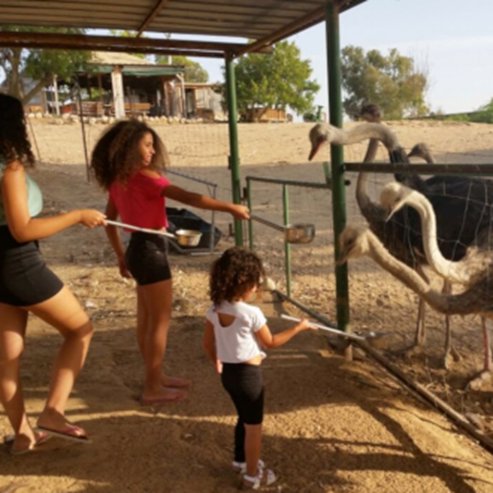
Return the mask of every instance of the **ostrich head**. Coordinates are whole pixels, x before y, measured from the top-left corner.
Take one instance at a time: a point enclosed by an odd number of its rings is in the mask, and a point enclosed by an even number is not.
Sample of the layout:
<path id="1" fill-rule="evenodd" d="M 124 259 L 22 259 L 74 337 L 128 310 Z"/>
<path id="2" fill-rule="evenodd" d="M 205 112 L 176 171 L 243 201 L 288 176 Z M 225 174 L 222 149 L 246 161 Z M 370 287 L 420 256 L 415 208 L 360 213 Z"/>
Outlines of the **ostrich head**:
<path id="1" fill-rule="evenodd" d="M 328 132 L 329 130 L 327 126 L 319 123 L 312 127 L 309 133 L 309 138 L 311 145 L 311 149 L 309 155 L 308 160 L 311 161 L 317 153 L 323 144 L 330 141 Z"/>
<path id="2" fill-rule="evenodd" d="M 385 210 L 387 211 L 388 215 L 386 220 L 388 221 L 395 213 L 414 199 L 421 195 L 420 193 L 398 182 L 391 182 L 384 186 L 380 195 L 380 203 Z"/>
<path id="3" fill-rule="evenodd" d="M 427 162 L 428 163 L 433 163 L 434 161 L 432 157 L 431 152 L 429 147 L 426 143 L 422 142 L 415 144 L 414 146 L 408 154 L 409 158 L 413 157 L 417 157 L 421 158 Z"/>
<path id="4" fill-rule="evenodd" d="M 369 231 L 367 227 L 363 227 L 347 226 L 342 232 L 339 238 L 340 249 L 339 254 L 338 264 L 343 264 L 352 258 L 357 258 L 365 255 L 370 251 L 370 247 L 368 239 L 368 235 Z"/>
<path id="5" fill-rule="evenodd" d="M 378 105 L 372 103 L 364 105 L 361 109 L 360 114 L 360 118 L 367 122 L 380 123 L 382 118 L 382 113 Z"/>

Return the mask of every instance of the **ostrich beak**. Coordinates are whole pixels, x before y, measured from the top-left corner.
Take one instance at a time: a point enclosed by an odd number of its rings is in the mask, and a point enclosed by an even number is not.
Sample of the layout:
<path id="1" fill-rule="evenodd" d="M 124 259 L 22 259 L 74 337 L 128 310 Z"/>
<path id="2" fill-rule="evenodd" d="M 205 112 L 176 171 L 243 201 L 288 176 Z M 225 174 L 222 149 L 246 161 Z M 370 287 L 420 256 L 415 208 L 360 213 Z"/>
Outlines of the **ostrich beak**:
<path id="1" fill-rule="evenodd" d="M 336 265 L 340 266 L 341 265 L 345 264 L 347 261 L 346 255 L 339 255 L 339 257 L 336 262 Z"/>
<path id="2" fill-rule="evenodd" d="M 350 252 L 345 246 L 341 246 L 341 248 L 337 255 L 336 264 L 337 265 L 339 266 L 344 264 L 348 261 L 348 257 Z"/>
<path id="3" fill-rule="evenodd" d="M 308 160 L 311 161 L 317 153 L 324 142 L 324 138 L 320 138 L 316 140 L 316 141 L 312 143 L 312 147 L 308 157 Z"/>
<path id="4" fill-rule="evenodd" d="M 403 207 L 406 205 L 406 201 L 403 199 L 394 204 L 388 211 L 388 213 L 387 217 L 385 221 L 388 222 L 393 216 L 396 213 Z"/>

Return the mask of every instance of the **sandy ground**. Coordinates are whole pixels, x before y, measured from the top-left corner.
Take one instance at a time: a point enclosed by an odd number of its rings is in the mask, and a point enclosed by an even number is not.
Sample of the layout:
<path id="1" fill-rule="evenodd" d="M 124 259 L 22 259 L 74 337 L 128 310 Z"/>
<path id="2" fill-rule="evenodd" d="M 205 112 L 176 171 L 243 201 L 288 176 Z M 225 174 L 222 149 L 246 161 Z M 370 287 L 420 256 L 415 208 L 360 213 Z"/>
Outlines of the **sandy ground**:
<path id="1" fill-rule="evenodd" d="M 187 401 L 153 410 L 138 405 L 143 370 L 134 335 L 135 320 L 133 284 L 120 278 L 104 232 L 75 227 L 41 243 L 49 264 L 74 291 L 93 317 L 96 331 L 86 365 L 67 408 L 70 419 L 84 425 L 91 435 L 93 444 L 85 446 L 53 439 L 36 453 L 14 458 L 0 449 L 0 492 L 164 492 L 169 493 L 236 492 L 238 479 L 230 469 L 234 411 L 201 347 L 204 311 L 208 305 L 207 272 L 214 255 L 171 255 L 175 285 L 174 314 L 165 366 L 171 373 L 189 377 L 194 384 Z M 492 455 L 437 412 L 411 395 L 370 358 L 356 351 L 352 363 L 336 352 L 321 331 L 303 335 L 269 354 L 264 366 L 267 392 L 263 458 L 278 472 L 280 480 L 267 491 L 286 492 L 493 492 Z M 404 355 L 397 352 L 413 340 L 417 297 L 370 261 L 361 259 L 349 265 L 352 330 L 365 334 L 371 330 L 382 335 L 380 351 L 401 369 L 462 413 L 470 413 L 492 438 L 493 395 L 490 383 L 475 391 L 464 391 L 465 384 L 482 366 L 481 332 L 478 317 L 453 318 L 454 342 L 462 358 L 446 370 L 442 368 L 443 317 L 428 310 L 428 341 L 423 351 Z M 80 207 L 104 208 L 105 196 L 86 176 L 80 126 L 31 121 L 41 162 L 33 174 L 45 192 L 45 214 Z M 313 221 L 318 231 L 313 244 L 292 246 L 292 297 L 331 319 L 335 318 L 330 192 L 290 186 L 291 221 Z M 309 124 L 241 125 L 239 134 L 243 176 L 263 176 L 317 182 L 325 179 L 320 162 L 307 163 Z M 230 198 L 231 182 L 227 167 L 227 125 L 157 125 L 170 151 L 174 170 L 215 184 L 218 197 Z M 493 154 L 493 126 L 413 122 L 390 124 L 406 149 L 419 141 L 427 141 L 439 163 L 489 163 Z M 30 322 L 22 372 L 28 409 L 33 421 L 41 409 L 48 385 L 50 365 L 60 340 L 56 332 L 33 317 Z M 254 245 L 265 260 L 272 278 L 285 290 L 283 242 L 278 232 L 254 223 Z M 279 187 L 253 182 L 253 212 L 278 222 L 282 222 L 282 196 Z M 266 292 L 259 300 L 274 331 L 287 325 L 279 313 L 301 314 L 289 303 L 280 304 Z M 364 222 L 354 203 L 354 176 L 348 175 L 348 224 Z M 220 252 L 234 243 L 228 232 L 231 219 L 218 213 L 214 220 L 224 234 L 215 251 Z M 202 193 L 215 188 L 171 174 L 172 181 Z M 103 126 L 93 124 L 85 129 L 88 153 Z M 365 143 L 345 149 L 347 161 L 362 160 Z M 0 412 L 0 435 L 10 432 L 6 417 Z M 372 179 L 372 192 L 377 194 L 383 179 L 381 175 Z"/>

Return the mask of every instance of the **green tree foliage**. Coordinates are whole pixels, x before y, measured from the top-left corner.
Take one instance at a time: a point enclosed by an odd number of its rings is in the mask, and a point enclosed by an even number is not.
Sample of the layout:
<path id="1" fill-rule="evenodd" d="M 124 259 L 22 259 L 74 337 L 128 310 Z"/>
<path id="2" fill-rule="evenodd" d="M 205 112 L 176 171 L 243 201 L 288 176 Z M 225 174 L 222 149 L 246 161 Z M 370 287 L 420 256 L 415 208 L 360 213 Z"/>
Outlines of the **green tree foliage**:
<path id="1" fill-rule="evenodd" d="M 185 81 L 188 82 L 204 83 L 208 82 L 208 73 L 199 63 L 189 59 L 185 56 L 175 56 L 169 57 L 161 55 L 156 57 L 157 63 L 164 64 L 181 65 L 185 67 Z"/>
<path id="2" fill-rule="evenodd" d="M 239 59 L 236 65 L 235 71 L 237 86 L 237 102 L 239 114 L 243 120 L 250 121 L 255 118 L 260 118 L 263 111 L 272 108 L 285 110 L 288 106 L 300 114 L 309 111 L 312 107 L 315 94 L 319 91 L 320 87 L 316 81 L 310 79 L 312 71 L 310 60 L 301 60 L 299 48 L 293 42 L 283 41 L 275 45 L 272 54 L 250 54 Z M 260 112 L 252 111 L 261 108 Z"/>
<path id="3" fill-rule="evenodd" d="M 447 120 L 463 122 L 485 123 L 492 124 L 493 122 L 493 99 L 491 99 L 490 102 L 485 105 L 482 105 L 479 109 L 475 111 L 458 113 L 450 114 L 432 114 L 431 117 L 435 119 L 442 120 Z"/>
<path id="4" fill-rule="evenodd" d="M 26 103 L 46 86 L 50 84 L 54 75 L 66 80 L 71 78 L 77 71 L 83 68 L 90 56 L 90 52 L 46 49 L 27 49 L 17 47 L 13 48 L 0 48 L 0 67 L 4 70 L 6 89 L 7 93 L 17 97 Z M 12 32 L 46 32 L 80 34 L 85 31 L 78 29 L 53 28 L 37 29 L 19 26 L 0 26 L 0 30 Z M 24 86 L 22 76 L 27 76 L 35 80 L 35 85 L 28 90 Z"/>
<path id="5" fill-rule="evenodd" d="M 424 100 L 424 95 L 427 88 L 427 75 L 423 72 L 415 69 L 414 59 L 400 55 L 396 49 L 391 49 L 386 57 L 377 50 L 370 50 L 366 54 L 362 48 L 353 46 L 346 46 L 342 51 L 342 86 L 346 96 L 343 100 L 343 106 L 346 113 L 352 118 L 356 118 L 363 104 L 374 103 L 378 105 L 387 119 L 400 119 L 406 116 L 423 116 L 429 112 Z"/>

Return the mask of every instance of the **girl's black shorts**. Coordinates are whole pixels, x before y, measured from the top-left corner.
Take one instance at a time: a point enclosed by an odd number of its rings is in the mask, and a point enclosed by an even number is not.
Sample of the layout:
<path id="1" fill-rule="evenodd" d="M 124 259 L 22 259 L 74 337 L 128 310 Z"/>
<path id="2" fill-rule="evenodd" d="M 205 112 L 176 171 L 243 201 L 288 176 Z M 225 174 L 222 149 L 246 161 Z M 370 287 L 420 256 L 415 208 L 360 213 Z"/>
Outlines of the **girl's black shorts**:
<path id="1" fill-rule="evenodd" d="M 166 251 L 166 247 L 164 238 L 155 234 L 139 232 L 135 232 L 131 234 L 131 238 L 125 253 L 125 260 L 127 268 L 136 281 L 138 285 L 145 285 L 167 280 L 171 279 L 171 272 Z"/>
<path id="2" fill-rule="evenodd" d="M 263 420 L 264 406 L 264 388 L 263 377 L 260 365 L 254 365 L 242 363 L 223 363 L 223 369 L 221 375 L 221 379 L 223 386 L 230 396 L 236 408 L 239 418 L 246 424 L 254 425 L 261 424 Z"/>
<path id="3" fill-rule="evenodd" d="M 18 243 L 12 236 L 7 226 L 0 226 L 0 303 L 16 306 L 28 307 L 50 299 L 62 289 L 63 283 L 47 266 L 39 250 L 37 242 Z"/>

